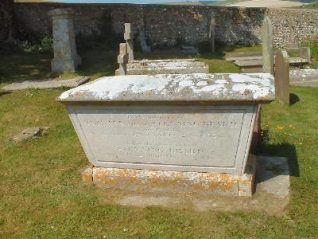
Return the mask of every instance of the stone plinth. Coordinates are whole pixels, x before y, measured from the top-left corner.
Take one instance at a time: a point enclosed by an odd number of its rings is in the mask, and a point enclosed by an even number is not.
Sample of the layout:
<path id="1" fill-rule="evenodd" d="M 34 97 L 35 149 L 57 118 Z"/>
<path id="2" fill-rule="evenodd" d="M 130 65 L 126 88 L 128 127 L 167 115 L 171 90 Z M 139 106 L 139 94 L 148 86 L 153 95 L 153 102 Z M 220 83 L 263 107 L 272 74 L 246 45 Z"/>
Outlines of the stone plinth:
<path id="1" fill-rule="evenodd" d="M 202 62 L 200 62 L 194 59 L 177 59 L 155 60 L 147 60 L 146 59 L 139 61 L 134 61 L 130 62 L 127 66 L 127 75 L 143 75 L 166 74 L 180 74 L 201 73 L 209 73 L 209 66 Z"/>
<path id="2" fill-rule="evenodd" d="M 111 189 L 118 189 L 126 191 L 157 193 L 193 193 L 202 196 L 207 196 L 215 194 L 237 196 L 251 196 L 253 192 L 254 188 L 255 161 L 252 155 L 251 157 L 246 172 L 241 175 L 235 175 L 231 174 L 210 172 L 206 173 L 198 172 L 187 172 L 160 170 L 130 169 L 95 167 L 85 169 L 82 174 L 83 181 L 88 184 L 93 183 L 100 187 Z"/>
<path id="3" fill-rule="evenodd" d="M 258 104 L 272 101 L 275 95 L 273 75 L 269 74 L 207 74 L 200 73 L 184 75 L 177 74 L 104 77 L 89 84 L 67 91 L 60 96 L 59 100 L 66 104 L 73 124 L 88 158 L 94 166 L 93 172 L 99 172 L 113 178 L 109 172 L 114 173 L 116 179 L 121 176 L 135 180 L 131 175 L 136 174 L 140 177 L 150 175 L 159 176 L 160 180 L 183 181 L 190 185 L 206 185 L 205 180 L 210 180 L 211 185 L 219 185 L 214 192 L 219 191 L 221 185 L 232 185 L 229 189 L 230 194 L 239 196 L 239 181 L 245 179 L 248 170 L 247 165 L 258 108 Z M 103 181 L 107 182 L 107 178 L 93 177 L 93 182 Z M 249 181 L 252 185 L 253 177 L 248 177 Z"/>
<path id="4" fill-rule="evenodd" d="M 73 18 L 74 12 L 70 9 L 56 9 L 49 12 L 49 14 L 52 18 L 53 34 L 53 40 L 54 58 L 51 63 L 52 72 L 58 72 L 75 71 L 78 65 L 81 64 L 81 58 L 78 56 L 76 48 L 75 36 Z"/>

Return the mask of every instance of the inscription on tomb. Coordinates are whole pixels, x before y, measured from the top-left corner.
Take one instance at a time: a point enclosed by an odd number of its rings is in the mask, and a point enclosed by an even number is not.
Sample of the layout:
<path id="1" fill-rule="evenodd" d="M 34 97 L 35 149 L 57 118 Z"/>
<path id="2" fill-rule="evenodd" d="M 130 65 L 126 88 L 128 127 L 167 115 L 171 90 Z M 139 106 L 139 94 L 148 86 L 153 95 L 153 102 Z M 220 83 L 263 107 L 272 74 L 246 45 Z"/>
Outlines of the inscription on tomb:
<path id="1" fill-rule="evenodd" d="M 236 160 L 243 128 L 244 117 L 251 112 L 250 106 L 237 106 L 230 108 L 226 106 L 177 106 L 173 107 L 155 106 L 153 108 L 138 106 L 125 107 L 121 106 L 103 108 L 96 106 L 88 108 L 73 107 L 72 113 L 78 123 L 76 128 L 81 130 L 86 142 L 86 151 L 90 152 L 96 164 L 104 165 L 106 163 L 121 163 L 139 165 L 158 165 L 175 166 L 228 168 L 232 169 L 236 167 Z"/>

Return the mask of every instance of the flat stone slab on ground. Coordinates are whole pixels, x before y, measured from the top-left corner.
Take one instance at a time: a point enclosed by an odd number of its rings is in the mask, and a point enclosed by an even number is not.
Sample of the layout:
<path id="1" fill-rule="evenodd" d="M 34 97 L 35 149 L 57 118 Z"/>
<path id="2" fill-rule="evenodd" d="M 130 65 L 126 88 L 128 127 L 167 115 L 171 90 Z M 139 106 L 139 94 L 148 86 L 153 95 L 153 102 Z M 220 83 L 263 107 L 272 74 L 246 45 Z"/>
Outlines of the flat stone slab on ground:
<path id="1" fill-rule="evenodd" d="M 263 65 L 263 62 L 262 57 L 256 57 L 258 58 L 250 57 L 241 57 L 235 58 L 231 57 L 233 58 L 227 58 L 234 61 L 234 64 L 240 67 L 258 67 Z M 300 57 L 289 57 L 289 64 L 292 65 L 308 64 L 309 63 L 308 60 Z M 275 62 L 274 63 L 275 65 Z"/>
<path id="2" fill-rule="evenodd" d="M 70 79 L 64 80 L 57 79 L 59 78 L 40 81 L 26 81 L 18 83 L 13 83 L 6 86 L 2 88 L 3 91 L 7 91 L 7 92 L 20 90 L 31 89 L 45 89 L 52 88 L 67 87 L 71 88 L 76 87 L 85 83 L 89 80 L 89 77 L 84 76 L 81 76 Z"/>
<path id="3" fill-rule="evenodd" d="M 127 66 L 127 75 L 143 75 L 166 74 L 179 74 L 200 73 L 209 73 L 209 66 L 204 63 L 194 59 L 176 59 L 154 60 L 148 60 L 143 60 L 130 62 Z"/>
<path id="4" fill-rule="evenodd" d="M 137 192 L 133 186 L 130 190 L 110 189 L 100 191 L 105 194 L 104 200 L 108 203 L 112 203 L 127 206 L 135 206 L 139 207 L 156 206 L 201 211 L 215 210 L 220 211 L 257 211 L 264 212 L 270 215 L 282 215 L 286 212 L 286 208 L 289 202 L 290 180 L 288 162 L 288 158 L 278 157 L 256 156 L 257 162 L 257 181 L 255 194 L 251 197 L 216 196 L 216 195 L 203 196 L 199 194 L 186 192 L 184 193 L 167 193 L 161 190 L 152 190 L 155 192 L 150 192 L 146 190 Z M 156 184 L 153 189 L 158 189 L 160 185 Z M 100 189 L 105 188 L 99 184 Z"/>
<path id="5" fill-rule="evenodd" d="M 236 56 L 226 57 L 226 60 L 229 61 L 239 61 L 243 60 L 244 61 L 257 60 L 259 60 L 257 61 L 262 60 L 263 57 L 260 54 L 259 56 L 257 55 L 253 56 Z"/>
<path id="6" fill-rule="evenodd" d="M 12 138 L 16 143 L 36 137 L 39 137 L 46 133 L 49 128 L 50 127 L 30 127 L 32 128 L 27 128 L 21 131 L 20 133 L 16 135 Z"/>
<path id="7" fill-rule="evenodd" d="M 300 69 L 298 70 L 291 70 L 290 73 L 290 83 L 291 85 L 302 86 L 314 87 L 318 87 L 318 69 Z"/>

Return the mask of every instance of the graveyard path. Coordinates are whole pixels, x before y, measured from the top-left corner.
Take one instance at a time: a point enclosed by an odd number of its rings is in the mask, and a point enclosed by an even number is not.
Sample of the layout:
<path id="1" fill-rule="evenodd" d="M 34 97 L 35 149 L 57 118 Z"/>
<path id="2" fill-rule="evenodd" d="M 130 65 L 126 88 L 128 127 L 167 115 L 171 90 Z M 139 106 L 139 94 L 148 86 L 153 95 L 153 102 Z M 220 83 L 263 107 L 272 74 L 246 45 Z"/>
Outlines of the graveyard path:
<path id="1" fill-rule="evenodd" d="M 296 1 L 292 1 L 274 0 L 265 0 L 267 1 L 259 0 L 251 0 L 249 1 L 241 1 L 233 4 L 229 4 L 228 6 L 232 6 L 249 7 L 264 7 L 275 8 L 294 7 L 298 7 L 303 5 L 303 3 Z"/>

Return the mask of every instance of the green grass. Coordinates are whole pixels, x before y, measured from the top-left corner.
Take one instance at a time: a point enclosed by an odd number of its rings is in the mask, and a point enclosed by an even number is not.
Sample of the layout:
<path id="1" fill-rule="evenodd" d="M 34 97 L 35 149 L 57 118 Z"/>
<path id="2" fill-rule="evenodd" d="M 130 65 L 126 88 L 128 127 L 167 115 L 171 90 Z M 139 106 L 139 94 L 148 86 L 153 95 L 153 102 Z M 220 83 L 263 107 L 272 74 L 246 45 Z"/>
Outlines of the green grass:
<path id="1" fill-rule="evenodd" d="M 276 103 L 264 106 L 262 114 L 263 140 L 257 151 L 259 154 L 283 156 L 288 156 L 292 172 L 290 204 L 284 216 L 271 216 L 257 212 L 252 213 L 238 212 L 234 213 L 209 211 L 201 212 L 153 207 L 142 208 L 126 207 L 109 204 L 109 192 L 82 184 L 80 172 L 88 162 L 71 124 L 64 106 L 56 101 L 56 97 L 66 89 L 42 90 L 28 90 L 0 95 L 0 238 L 309 238 L 317 238 L 318 232 L 318 146 L 318 88 L 291 87 L 293 106 L 282 106 Z M 95 77 L 113 74 L 115 55 L 110 53 L 98 57 L 97 51 L 82 53 L 84 65 L 80 72 Z M 15 143 L 10 139 L 24 128 L 33 126 L 50 126 L 47 136 L 19 143 Z M 32 79 L 28 74 L 29 68 L 20 68 L 20 58 L 17 57 L 16 63 L 2 60 L 1 69 L 13 69 L 4 79 L 4 84 L 16 80 Z M 33 69 L 39 69 L 37 76 L 46 76 L 48 71 L 44 63 L 37 63 L 31 59 L 23 62 L 31 64 Z M 224 62 L 221 58 L 211 57 L 202 59 L 211 63 L 216 62 L 221 66 Z M 13 66 L 22 71 L 15 72 Z"/>
<path id="2" fill-rule="evenodd" d="M 22 53 L 7 54 L 0 57 L 0 86 L 13 82 L 19 82 L 29 80 L 42 80 L 50 78 L 60 77 L 62 79 L 70 78 L 75 76 L 82 75 L 90 76 L 92 80 L 105 75 L 113 75 L 116 68 L 116 53 L 105 48 L 96 48 L 80 52 L 83 64 L 79 68 L 77 72 L 68 72 L 61 75 L 53 74 L 50 72 L 52 55 L 48 54 Z"/>
<path id="3" fill-rule="evenodd" d="M 184 210 L 161 209 L 156 207 L 138 208 L 115 206 L 107 203 L 107 193 L 90 186 L 85 186 L 81 181 L 80 171 L 88 163 L 63 105 L 54 100 L 64 89 L 50 90 L 28 90 L 0 96 L 0 237 L 5 238 L 13 237 L 20 238 L 104 238 L 164 238 L 256 238 L 295 238 L 314 237 L 318 235 L 318 207 L 317 203 L 318 193 L 318 125 L 318 89 L 302 88 L 292 88 L 292 92 L 298 96 L 300 101 L 291 106 L 284 106 L 274 103 L 263 108 L 263 129 L 267 132 L 262 145 L 258 148 L 259 153 L 268 155 L 289 156 L 294 176 L 291 183 L 291 201 L 285 216 L 277 217 L 259 213 L 226 213 L 209 211 L 202 213 Z M 48 134 L 39 139 L 16 144 L 9 139 L 24 128 L 32 126 L 50 126 Z M 299 177 L 297 166 L 299 164 Z"/>

